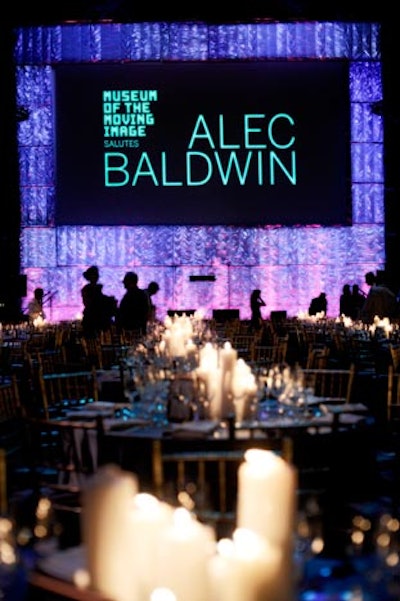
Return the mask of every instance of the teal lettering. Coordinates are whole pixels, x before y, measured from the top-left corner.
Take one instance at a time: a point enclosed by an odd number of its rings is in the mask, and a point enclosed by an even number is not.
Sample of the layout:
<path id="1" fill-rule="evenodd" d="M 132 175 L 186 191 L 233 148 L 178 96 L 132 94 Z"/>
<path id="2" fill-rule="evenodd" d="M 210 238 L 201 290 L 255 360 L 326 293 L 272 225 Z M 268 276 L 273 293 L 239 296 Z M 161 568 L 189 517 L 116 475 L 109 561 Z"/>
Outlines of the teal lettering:
<path id="1" fill-rule="evenodd" d="M 280 114 L 276 114 L 270 121 L 268 127 L 268 137 L 272 144 L 277 148 L 286 149 L 293 145 L 295 138 L 293 135 L 286 144 L 279 144 L 275 139 L 273 132 L 273 127 L 277 119 L 287 119 L 291 125 L 294 125 L 294 121 L 292 117 L 284 112 Z"/>
<path id="2" fill-rule="evenodd" d="M 203 115 L 199 115 L 195 124 L 190 141 L 188 147 L 190 150 L 194 144 L 196 139 L 207 139 L 209 142 L 211 148 L 215 149 L 215 144 Z M 201 126 L 203 129 L 203 133 L 199 132 Z"/>
<path id="3" fill-rule="evenodd" d="M 240 184 L 244 185 L 246 181 L 248 175 L 249 167 L 252 156 L 253 153 L 251 151 L 247 153 L 247 157 L 243 172 L 241 172 L 240 166 L 235 152 L 231 152 L 229 158 L 227 167 L 224 173 L 224 170 L 218 154 L 217 152 L 214 153 L 216 162 L 221 178 L 222 184 L 227 185 L 231 176 L 231 172 L 234 165 L 236 172 Z"/>
<path id="4" fill-rule="evenodd" d="M 224 186 L 228 186 L 232 181 L 238 182 L 243 187 L 252 179 L 260 186 L 277 184 L 278 175 L 294 186 L 297 182 L 296 154 L 294 150 L 286 152 L 284 158 L 273 151 L 268 152 L 258 151 L 250 151 L 240 156 L 235 150 L 228 153 L 213 152 L 211 156 L 202 152 L 191 151 L 186 153 L 184 158 L 185 162 L 182 166 L 183 171 L 181 179 L 170 179 L 168 172 L 168 155 L 166 151 L 161 152 L 158 158 L 150 158 L 147 152 L 141 153 L 136 164 L 130 170 L 132 174 L 131 185 L 136 186 L 142 178 L 150 179 L 156 187 L 206 186 L 213 178 L 219 180 Z M 130 176 L 128 164 L 128 156 L 118 152 L 105 153 L 104 161 L 105 173 L 105 186 L 110 187 L 120 187 L 129 184 Z M 127 140 L 123 141 L 108 142 L 108 146 L 121 147 L 138 147 L 138 140 Z"/>
<path id="5" fill-rule="evenodd" d="M 155 174 L 150 160 L 147 153 L 143 152 L 140 158 L 134 175 L 132 181 L 132 186 L 136 185 L 139 177 L 151 177 L 155 186 L 159 186 L 157 178 Z M 147 166 L 147 171 L 145 167 L 142 171 L 142 165 Z"/>
<path id="6" fill-rule="evenodd" d="M 279 157 L 277 156 L 275 152 L 271 152 L 269 157 L 270 177 L 270 184 L 275 186 L 275 164 L 279 165 L 281 169 L 286 175 L 289 180 L 295 186 L 297 182 L 295 153 L 293 150 L 291 153 L 291 169 L 292 173 L 289 172 L 283 164 Z"/>
<path id="7" fill-rule="evenodd" d="M 219 115 L 219 133 L 220 149 L 235 148 L 240 148 L 240 144 L 225 144 L 224 137 L 224 130 L 225 132 L 224 123 L 224 117 L 223 115 Z"/>
<path id="8" fill-rule="evenodd" d="M 119 153 L 105 153 L 104 159 L 105 171 L 105 186 L 108 187 L 119 186 L 123 186 L 127 184 L 129 180 L 129 173 L 125 168 L 128 164 L 128 160 L 125 154 Z M 122 180 L 113 182 L 110 181 L 110 174 L 113 173 L 118 174 L 118 173 L 122 175 Z M 113 159 L 121 159 L 122 163 L 120 165 L 112 166 L 111 167 L 110 163 Z"/>
<path id="9" fill-rule="evenodd" d="M 199 152 L 187 152 L 186 155 L 186 178 L 188 186 L 198 186 L 206 184 L 211 178 L 213 170 L 211 160 L 206 154 Z M 207 174 L 203 179 L 195 181 L 193 178 L 192 167 L 192 160 L 196 157 L 201 158 L 205 160 L 207 169 Z"/>
<path id="10" fill-rule="evenodd" d="M 253 119 L 264 119 L 266 115 L 260 114 L 245 114 L 244 117 L 244 138 L 245 148 L 264 149 L 268 146 L 265 144 L 250 144 L 250 134 L 254 133 L 258 133 L 262 132 L 262 129 L 258 127 L 250 127 L 250 121 Z"/>
<path id="11" fill-rule="evenodd" d="M 178 182 L 168 181 L 167 178 L 167 160 L 166 153 L 162 151 L 161 156 L 161 164 L 162 182 L 164 186 L 183 186 L 182 182 Z"/>

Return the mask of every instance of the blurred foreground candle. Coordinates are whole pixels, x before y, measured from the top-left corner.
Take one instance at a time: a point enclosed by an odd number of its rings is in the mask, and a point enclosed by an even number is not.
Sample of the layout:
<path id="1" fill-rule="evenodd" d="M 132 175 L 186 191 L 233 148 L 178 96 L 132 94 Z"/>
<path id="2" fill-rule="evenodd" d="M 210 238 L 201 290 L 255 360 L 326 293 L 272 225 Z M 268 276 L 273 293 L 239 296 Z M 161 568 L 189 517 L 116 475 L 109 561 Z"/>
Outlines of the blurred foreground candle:
<path id="1" fill-rule="evenodd" d="M 138 587 L 138 592 L 135 601 L 148 601 L 151 593 L 155 586 L 155 576 L 154 563 L 158 548 L 160 538 L 164 529 L 172 524 L 173 510 L 172 506 L 160 501 L 153 495 L 146 493 L 139 493 L 134 497 L 132 509 L 130 513 L 130 518 L 132 525 L 132 545 L 131 568 L 135 571 Z"/>
<path id="2" fill-rule="evenodd" d="M 297 471 L 286 460 L 272 451 L 253 448 L 245 452 L 245 460 L 239 467 L 238 474 L 237 527 L 251 530 L 259 535 L 282 552 L 282 560 L 280 568 L 280 575 L 281 587 L 279 601 L 287 601 L 293 598 L 294 587 L 293 570 L 293 550 L 295 520 L 297 508 L 296 503 Z"/>
<path id="3" fill-rule="evenodd" d="M 83 494 L 82 531 L 82 536 L 87 552 L 87 562 L 91 588 L 116 601 L 131 601 L 136 598 L 137 583 L 132 565 L 132 527 L 130 519 L 131 506 L 134 498 L 138 491 L 138 485 L 136 477 L 131 473 L 123 471 L 116 466 L 108 465 L 99 469 L 88 484 Z"/>
<path id="4" fill-rule="evenodd" d="M 157 587 L 167 588 L 175 594 L 177 601 L 208 601 L 211 597 L 209 588 L 208 565 L 215 548 L 215 534 L 212 528 L 199 522 L 185 509 L 181 507 L 175 509 L 171 526 L 162 531 L 160 539 L 157 562 Z"/>
<path id="5" fill-rule="evenodd" d="M 216 601 L 278 601 L 283 599 L 281 592 L 281 570 L 282 552 L 275 546 L 270 545 L 264 538 L 249 530 L 243 529 L 236 529 L 232 539 L 221 539 L 217 545 L 217 553 L 212 559 L 209 565 L 210 569 L 210 578 L 212 590 L 212 598 Z"/>
<path id="6" fill-rule="evenodd" d="M 282 545 L 292 540 L 294 529 L 294 523 L 296 512 L 296 494 L 297 476 L 295 468 L 273 451 L 253 448 L 245 452 L 245 461 L 239 466 L 238 475 L 238 527 L 250 529 L 264 537 L 273 544 Z"/>

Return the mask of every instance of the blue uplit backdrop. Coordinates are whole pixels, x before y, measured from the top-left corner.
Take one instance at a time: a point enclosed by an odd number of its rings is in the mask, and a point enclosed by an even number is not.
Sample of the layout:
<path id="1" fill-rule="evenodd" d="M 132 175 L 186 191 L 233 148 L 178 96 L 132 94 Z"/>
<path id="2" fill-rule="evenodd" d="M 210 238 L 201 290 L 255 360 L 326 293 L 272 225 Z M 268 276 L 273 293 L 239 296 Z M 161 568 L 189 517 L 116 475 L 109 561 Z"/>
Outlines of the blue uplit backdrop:
<path id="1" fill-rule="evenodd" d="M 17 30 L 15 53 L 17 69 L 17 102 L 30 117 L 18 124 L 21 201 L 21 273 L 27 274 L 27 296 L 31 296 L 34 288 L 40 286 L 53 297 L 46 314 L 53 321 L 75 318 L 82 310 L 80 290 L 84 283 L 82 273 L 91 263 L 99 266 L 105 292 L 120 299 L 124 292 L 122 281 L 125 270 L 137 271 L 142 288 L 154 279 L 161 285 L 156 300 L 160 319 L 171 309 L 201 309 L 209 317 L 214 309 L 238 308 L 243 319 L 249 318 L 249 297 L 252 289 L 260 288 L 267 303 L 264 316 L 275 310 L 286 310 L 290 317 L 307 310 L 311 298 L 323 291 L 327 292 L 329 317 L 338 315 L 340 293 L 344 283 L 357 283 L 364 288 L 364 273 L 385 268 L 384 172 L 383 163 L 383 118 L 372 111 L 373 104 L 383 99 L 379 25 L 368 23 L 302 22 L 213 25 L 199 23 L 67 24 L 48 27 L 25 27 Z M 219 226 L 124 226 L 54 225 L 57 204 L 54 67 L 61 63 L 118 63 L 136 61 L 217 61 L 311 60 L 342 59 L 349 61 L 350 79 L 351 149 L 352 226 L 290 226 L 265 224 L 257 227 Z M 191 279 L 192 275 L 214 275 L 216 280 Z M 84 100 L 75 89 L 77 110 Z"/>

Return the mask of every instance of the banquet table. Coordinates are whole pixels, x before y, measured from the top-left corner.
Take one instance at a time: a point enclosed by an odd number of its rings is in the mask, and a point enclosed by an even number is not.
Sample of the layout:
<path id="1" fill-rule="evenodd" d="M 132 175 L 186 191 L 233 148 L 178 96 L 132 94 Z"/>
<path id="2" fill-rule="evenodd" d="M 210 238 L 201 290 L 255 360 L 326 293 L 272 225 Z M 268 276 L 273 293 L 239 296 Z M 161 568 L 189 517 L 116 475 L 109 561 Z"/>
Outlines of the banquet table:
<path id="1" fill-rule="evenodd" d="M 368 444 L 372 421 L 367 407 L 361 403 L 338 403 L 325 399 L 320 399 L 306 412 L 289 412 L 282 414 L 273 409 L 260 414 L 260 420 L 246 420 L 236 425 L 233 418 L 222 420 L 199 419 L 182 422 L 155 422 L 149 417 L 144 417 L 128 403 L 101 401 L 86 404 L 72 410 L 66 410 L 63 416 L 54 419 L 53 424 L 70 425 L 77 456 L 81 465 L 91 465 L 90 470 L 96 471 L 100 464 L 113 463 L 138 475 L 142 489 L 151 491 L 154 487 L 153 461 L 154 441 L 160 441 L 164 452 L 207 450 L 212 451 L 244 449 L 253 446 L 261 448 L 269 446 L 270 440 L 288 437 L 293 441 L 293 463 L 300 468 L 319 462 L 335 463 L 335 469 L 339 465 L 351 472 L 353 466 Z M 361 460 L 366 465 L 367 453 Z"/>
<path id="2" fill-rule="evenodd" d="M 101 417 L 104 429 L 101 441 L 101 462 L 114 462 L 123 468 L 138 473 L 141 491 L 152 491 L 152 450 L 155 441 L 159 441 L 167 452 L 179 450 L 247 448 L 252 445 L 262 448 L 269 438 L 289 435 L 294 441 L 295 450 L 294 463 L 304 462 L 304 450 L 309 444 L 311 456 L 306 460 L 312 463 L 316 456 L 320 456 L 322 447 L 330 455 L 340 480 L 345 478 L 345 465 L 351 474 L 353 463 L 358 465 L 360 456 L 364 456 L 370 437 L 370 416 L 366 407 L 359 403 L 351 404 L 330 404 L 327 399 L 316 404 L 321 410 L 305 415 L 271 415 L 260 421 L 249 420 L 233 428 L 231 421 L 198 420 L 160 425 L 134 417 L 129 417 L 130 406 L 126 403 L 101 402 L 82 407 L 76 411 L 66 412 L 62 419 L 77 424 L 81 418 L 82 429 L 88 430 L 94 440 L 93 452 L 96 453 L 97 417 Z M 393 574 L 379 563 L 376 554 L 353 553 L 351 557 L 325 554 L 317 555 L 310 554 L 310 550 L 301 544 L 295 553 L 301 574 L 294 601 L 307 601 L 312 598 L 321 601 L 342 601 L 355 591 L 362 591 L 363 601 L 397 601 L 392 584 Z M 76 567 L 79 548 L 58 550 L 53 556 L 38 563 L 28 574 L 28 595 L 26 601 L 110 601 L 97 592 L 77 587 L 71 580 L 71 565 Z M 380 582 L 371 581 L 378 570 L 382 571 Z M 335 424 L 339 416 L 341 422 Z"/>
<path id="3" fill-rule="evenodd" d="M 398 601 L 400 593 L 400 586 L 394 570 L 383 564 L 376 553 L 372 552 L 339 558 L 325 555 L 304 556 L 298 555 L 295 559 L 299 573 L 298 581 L 293 601 L 307 601 L 311 599 L 321 601 L 342 601 L 346 599 L 361 599 L 365 601 Z M 82 555 L 82 547 L 77 547 L 56 552 L 50 557 L 42 559 L 27 575 L 27 595 L 14 601 L 113 601 L 100 593 L 90 589 L 76 586 L 73 581 L 73 570 L 77 568 L 77 562 Z M 78 567 L 85 567 L 82 559 Z"/>

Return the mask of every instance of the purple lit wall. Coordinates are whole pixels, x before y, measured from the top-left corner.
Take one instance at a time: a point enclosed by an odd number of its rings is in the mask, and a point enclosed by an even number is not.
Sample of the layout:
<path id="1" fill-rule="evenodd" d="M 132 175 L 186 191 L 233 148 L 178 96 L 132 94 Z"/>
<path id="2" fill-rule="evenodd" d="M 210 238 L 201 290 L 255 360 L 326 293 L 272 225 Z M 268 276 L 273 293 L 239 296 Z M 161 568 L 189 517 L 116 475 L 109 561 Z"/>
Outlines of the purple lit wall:
<path id="1" fill-rule="evenodd" d="M 213 309 L 238 308 L 243 319 L 249 318 L 249 297 L 252 289 L 260 288 L 267 303 L 263 317 L 275 310 L 286 310 L 290 317 L 307 310 L 311 298 L 324 290 L 328 295 L 328 315 L 337 316 L 341 290 L 344 283 L 364 285 L 364 273 L 385 267 L 385 249 L 383 141 L 383 119 L 371 111 L 371 104 L 382 100 L 382 79 L 379 44 L 380 25 L 361 23 L 271 23 L 212 25 L 199 23 L 77 24 L 17 29 L 15 56 L 17 68 L 17 103 L 28 110 L 29 118 L 18 125 L 22 222 L 21 233 L 21 272 L 27 275 L 28 299 L 37 285 L 55 294 L 46 314 L 53 321 L 75 318 L 82 309 L 80 289 L 84 283 L 82 273 L 91 263 L 99 266 L 105 292 L 120 299 L 124 292 L 122 281 L 125 270 L 135 270 L 139 276 L 139 284 L 144 288 L 152 279 L 159 282 L 160 290 L 155 298 L 160 319 L 171 309 L 201 309 L 210 317 Z M 352 227 L 303 227 L 266 226 L 246 228 L 223 226 L 146 226 L 98 227 L 80 225 L 57 227 L 53 224 L 56 199 L 53 65 L 63 62 L 180 61 L 221 59 L 252 61 L 273 59 L 320 60 L 337 58 L 349 60 L 350 70 Z M 215 275 L 215 281 L 190 281 L 189 275 Z M 76 103 L 81 102 L 76 89 Z"/>

